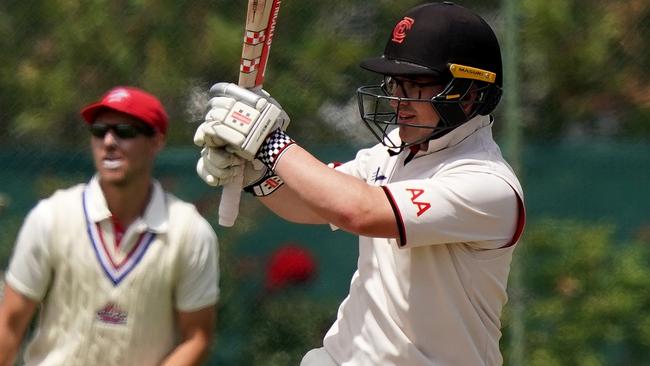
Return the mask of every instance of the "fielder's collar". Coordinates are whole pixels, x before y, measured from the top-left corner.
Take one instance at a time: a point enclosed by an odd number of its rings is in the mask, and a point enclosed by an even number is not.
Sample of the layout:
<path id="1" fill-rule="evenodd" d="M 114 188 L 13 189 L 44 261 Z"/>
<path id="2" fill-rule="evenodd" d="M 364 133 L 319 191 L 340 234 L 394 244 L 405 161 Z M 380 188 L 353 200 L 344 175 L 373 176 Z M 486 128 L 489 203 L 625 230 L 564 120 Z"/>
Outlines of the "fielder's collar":
<path id="1" fill-rule="evenodd" d="M 139 232 L 149 231 L 156 233 L 166 232 L 168 225 L 168 209 L 166 203 L 165 193 L 158 181 L 154 179 L 152 182 L 152 194 L 145 210 L 144 215 L 138 218 L 132 225 L 136 225 Z M 101 189 L 98 176 L 94 175 L 89 182 L 87 186 L 87 197 L 89 201 L 87 205 L 89 219 L 94 222 L 99 222 L 110 219 L 112 215 L 107 205 L 105 197 Z"/>

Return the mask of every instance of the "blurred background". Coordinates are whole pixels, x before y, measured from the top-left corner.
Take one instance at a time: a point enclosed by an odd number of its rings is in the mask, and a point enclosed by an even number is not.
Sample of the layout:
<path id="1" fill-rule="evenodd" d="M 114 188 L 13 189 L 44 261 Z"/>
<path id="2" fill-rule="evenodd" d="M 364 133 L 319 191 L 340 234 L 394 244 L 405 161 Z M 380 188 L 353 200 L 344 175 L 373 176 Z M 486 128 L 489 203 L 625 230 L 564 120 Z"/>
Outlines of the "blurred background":
<path id="1" fill-rule="evenodd" d="M 209 365 L 296 365 L 306 350 L 321 345 L 322 336 L 334 319 L 339 302 L 345 297 L 356 262 L 356 237 L 324 227 L 300 226 L 281 222 L 251 197 L 243 197 L 240 218 L 234 228 L 220 228 L 215 217 L 221 192 L 205 186 L 194 172 L 198 151 L 192 144 L 193 133 L 204 112 L 201 105 L 212 82 L 237 80 L 247 1 L 205 0 L 1 0 L 0 11 L 0 271 L 6 268 L 21 221 L 36 202 L 63 187 L 88 180 L 93 173 L 88 134 L 77 111 L 115 85 L 134 85 L 150 91 L 163 101 L 171 118 L 168 146 L 158 160 L 156 174 L 167 189 L 195 204 L 212 223 L 220 239 L 222 295 Z M 528 225 L 515 254 L 509 285 L 510 299 L 504 311 L 502 346 L 506 365 L 650 365 L 650 60 L 650 3 L 646 0 L 469 0 L 456 2 L 478 11 L 494 28 L 503 48 L 505 95 L 496 111 L 495 135 L 509 161 L 518 172 L 526 193 Z M 345 0 L 313 1 L 282 0 L 265 87 L 291 115 L 290 135 L 324 162 L 350 160 L 358 148 L 373 144 L 357 113 L 355 88 L 379 80 L 358 67 L 359 60 L 380 54 L 394 24 L 405 10 L 421 2 L 406 0 Z"/>

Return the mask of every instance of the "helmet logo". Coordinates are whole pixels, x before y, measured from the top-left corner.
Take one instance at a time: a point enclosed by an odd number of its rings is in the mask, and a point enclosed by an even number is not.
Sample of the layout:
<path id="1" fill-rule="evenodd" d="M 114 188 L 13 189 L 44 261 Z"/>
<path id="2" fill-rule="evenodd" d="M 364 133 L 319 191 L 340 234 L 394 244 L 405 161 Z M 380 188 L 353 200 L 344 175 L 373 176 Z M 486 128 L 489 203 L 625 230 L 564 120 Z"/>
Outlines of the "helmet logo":
<path id="1" fill-rule="evenodd" d="M 406 37 L 407 33 L 411 28 L 415 21 L 409 17 L 405 17 L 399 21 L 393 30 L 392 37 L 393 42 L 401 44 Z"/>

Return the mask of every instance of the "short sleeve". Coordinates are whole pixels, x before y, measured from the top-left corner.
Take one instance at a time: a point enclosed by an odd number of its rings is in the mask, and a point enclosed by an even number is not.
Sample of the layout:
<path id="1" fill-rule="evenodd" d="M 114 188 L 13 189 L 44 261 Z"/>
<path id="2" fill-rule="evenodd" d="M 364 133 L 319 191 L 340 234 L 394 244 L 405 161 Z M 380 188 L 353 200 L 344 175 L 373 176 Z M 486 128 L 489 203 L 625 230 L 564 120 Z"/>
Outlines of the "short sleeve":
<path id="1" fill-rule="evenodd" d="M 185 249 L 184 257 L 181 265 L 179 281 L 176 290 L 176 308 L 181 311 L 195 311 L 216 303 L 219 295 L 219 286 L 218 245 L 217 236 L 207 221 L 197 214 L 198 219 L 193 220 L 193 229 L 188 235 L 188 242 L 184 243 Z"/>
<path id="2" fill-rule="evenodd" d="M 24 221 L 17 238 L 6 278 L 7 283 L 16 291 L 35 301 L 40 301 L 44 298 L 50 283 L 53 267 L 47 239 L 52 233 L 52 214 L 49 208 L 49 201 L 43 200 L 29 212 Z"/>
<path id="3" fill-rule="evenodd" d="M 514 235 L 518 222 L 518 199 L 515 190 L 503 179 L 495 175 L 484 172 L 458 172 L 426 179 L 408 180 L 387 184 L 385 190 L 395 213 L 401 234 L 399 242 L 400 247 L 412 247 L 430 245 L 456 243 L 478 243 L 485 248 L 497 248 L 509 242 Z"/>

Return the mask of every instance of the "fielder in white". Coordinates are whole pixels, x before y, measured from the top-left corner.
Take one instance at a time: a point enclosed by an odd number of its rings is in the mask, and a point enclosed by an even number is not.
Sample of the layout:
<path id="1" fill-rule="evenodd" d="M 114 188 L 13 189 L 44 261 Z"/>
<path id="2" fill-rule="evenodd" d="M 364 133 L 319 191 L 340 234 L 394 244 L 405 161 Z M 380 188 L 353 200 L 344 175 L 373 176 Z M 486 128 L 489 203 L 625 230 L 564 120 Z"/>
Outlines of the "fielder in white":
<path id="1" fill-rule="evenodd" d="M 506 288 L 512 254 L 525 222 L 522 188 L 492 137 L 492 112 L 501 99 L 502 69 L 499 43 L 486 21 L 468 9 L 447 2 L 425 4 L 412 9 L 396 21 L 382 56 L 363 61 L 361 66 L 384 77 L 380 84 L 358 88 L 361 118 L 381 143 L 358 152 L 355 159 L 332 169 L 296 144 L 283 129 L 288 125 L 285 116 L 267 119 L 267 108 L 280 108 L 277 103 L 260 94 L 257 100 L 233 86 L 210 101 L 211 108 L 195 136 L 195 143 L 204 148 L 196 170 L 211 185 L 227 184 L 244 164 L 245 188 L 275 213 L 291 222 L 329 225 L 359 235 L 358 267 L 352 278 L 349 294 L 339 307 L 338 316 L 324 338 L 323 347 L 307 352 L 300 365 L 393 366 L 455 365 L 499 365 L 503 362 L 499 347 L 501 311 L 507 300 Z"/>
<path id="2" fill-rule="evenodd" d="M 19 234 L 6 277 L 4 297 L 0 306 L 0 366 L 13 364 L 30 321 L 40 304 L 40 315 L 32 338 L 25 352 L 25 365 L 139 365 L 196 365 L 206 356 L 213 333 L 218 295 L 218 249 L 216 234 L 193 206 L 164 191 L 151 174 L 156 156 L 163 147 L 168 124 L 167 115 L 158 99 L 142 90 L 130 87 L 118 87 L 111 90 L 98 102 L 87 106 L 80 112 L 90 128 L 92 152 L 97 173 L 89 182 L 58 191 L 40 202 L 28 215 Z"/>

